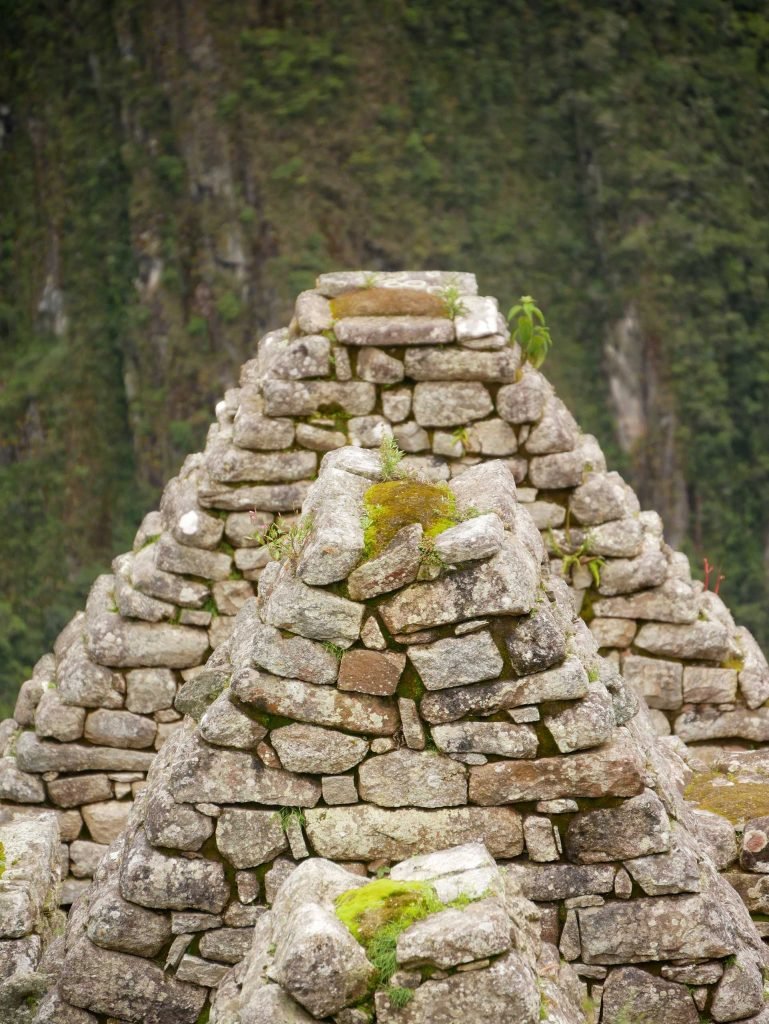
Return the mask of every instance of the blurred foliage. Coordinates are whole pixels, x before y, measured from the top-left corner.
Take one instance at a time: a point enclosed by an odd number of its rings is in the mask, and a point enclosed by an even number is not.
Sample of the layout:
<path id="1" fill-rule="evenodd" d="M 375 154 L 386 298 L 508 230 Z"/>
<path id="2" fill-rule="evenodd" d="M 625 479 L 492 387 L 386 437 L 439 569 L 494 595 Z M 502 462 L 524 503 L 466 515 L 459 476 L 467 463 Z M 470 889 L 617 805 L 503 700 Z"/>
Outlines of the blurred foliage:
<path id="1" fill-rule="evenodd" d="M 202 444 L 212 405 L 251 353 L 258 334 L 287 320 L 293 296 L 321 271 L 339 267 L 467 269 L 506 307 L 523 291 L 538 296 L 558 345 L 547 372 L 584 427 L 596 433 L 613 461 L 646 496 L 664 492 L 668 472 L 658 459 L 658 424 L 671 421 L 685 502 L 686 549 L 719 564 L 728 577 L 721 592 L 738 616 L 769 642 L 766 550 L 769 531 L 769 250 L 766 245 L 769 186 L 769 16 L 760 0 L 537 0 L 442 0 L 344 0 L 328 5 L 304 0 L 189 0 L 173 7 L 141 0 L 0 0 L 0 103 L 2 123 L 0 237 L 0 688 L 11 701 L 22 679 L 84 597 L 91 578 L 130 543 L 131 534 L 185 454 Z M 649 415 L 648 435 L 623 456 L 615 444 L 603 350 L 607 331 L 633 306 L 643 328 L 641 393 Z"/>

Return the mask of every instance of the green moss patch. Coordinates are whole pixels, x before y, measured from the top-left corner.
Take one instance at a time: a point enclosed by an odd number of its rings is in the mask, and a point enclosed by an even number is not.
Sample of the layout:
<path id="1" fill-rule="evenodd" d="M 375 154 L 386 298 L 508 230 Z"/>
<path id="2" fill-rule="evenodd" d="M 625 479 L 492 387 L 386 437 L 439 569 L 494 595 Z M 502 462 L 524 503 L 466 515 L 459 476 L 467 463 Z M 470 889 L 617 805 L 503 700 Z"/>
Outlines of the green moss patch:
<path id="1" fill-rule="evenodd" d="M 448 310 L 445 301 L 439 296 L 407 288 L 384 288 L 372 287 L 347 293 L 337 297 L 331 301 L 332 316 L 336 319 L 359 316 L 387 316 L 410 315 L 438 317 L 448 317 Z"/>
<path id="2" fill-rule="evenodd" d="M 383 551 L 402 528 L 418 522 L 422 525 L 425 537 L 432 538 L 459 522 L 454 495 L 445 484 L 436 484 L 409 479 L 374 483 L 364 494 L 365 520 L 365 550 L 367 558 L 374 557 Z"/>
<path id="3" fill-rule="evenodd" d="M 687 799 L 697 804 L 700 808 L 722 816 L 734 824 L 738 824 L 754 818 L 769 815 L 769 783 L 759 783 L 732 781 L 728 776 L 715 772 L 704 772 L 694 777 L 686 788 L 684 794 Z"/>

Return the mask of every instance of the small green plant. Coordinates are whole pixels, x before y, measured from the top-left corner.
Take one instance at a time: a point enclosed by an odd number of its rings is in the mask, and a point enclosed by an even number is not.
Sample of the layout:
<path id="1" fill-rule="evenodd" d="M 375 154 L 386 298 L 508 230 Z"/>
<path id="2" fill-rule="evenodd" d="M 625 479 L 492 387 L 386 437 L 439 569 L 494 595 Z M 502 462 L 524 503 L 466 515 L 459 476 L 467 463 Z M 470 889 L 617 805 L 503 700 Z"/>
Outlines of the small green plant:
<path id="1" fill-rule="evenodd" d="M 555 554 L 562 558 L 562 569 L 564 576 L 568 576 L 574 567 L 586 566 L 596 587 L 600 586 L 600 575 L 602 566 L 605 565 L 605 559 L 590 552 L 590 536 L 586 537 L 576 550 L 572 552 L 565 552 L 556 541 L 552 529 L 548 529 L 548 538 L 551 549 Z"/>
<path id="2" fill-rule="evenodd" d="M 467 426 L 463 426 L 455 429 L 450 436 L 455 443 L 460 443 L 466 447 L 469 440 L 469 435 Z"/>
<path id="3" fill-rule="evenodd" d="M 313 524 L 311 515 L 306 515 L 296 523 L 289 525 L 280 517 L 275 521 L 263 532 L 256 531 L 252 536 L 260 546 L 267 546 L 271 556 L 275 560 L 282 560 L 289 557 L 298 557 L 312 529 Z"/>
<path id="4" fill-rule="evenodd" d="M 293 823 L 299 827 L 304 828 L 306 821 L 303 808 L 293 807 L 283 807 L 278 811 L 283 831 L 286 832 Z"/>
<path id="5" fill-rule="evenodd" d="M 330 641 L 324 641 L 322 644 L 323 648 L 333 655 L 336 659 L 340 661 L 344 653 L 344 648 Z"/>
<path id="6" fill-rule="evenodd" d="M 397 1008 L 404 1008 L 412 999 L 415 993 L 412 989 L 400 986 L 389 986 L 385 991 L 390 1003 Z"/>
<path id="7" fill-rule="evenodd" d="M 543 314 L 533 297 L 525 295 L 508 312 L 508 321 L 512 328 L 512 340 L 518 343 L 522 353 L 523 362 L 528 362 L 535 368 L 539 368 L 543 363 L 552 345 L 552 339 Z"/>
<path id="8" fill-rule="evenodd" d="M 394 437 L 388 434 L 382 437 L 379 450 L 379 456 L 383 482 L 397 479 L 403 477 L 403 471 L 401 464 L 405 454 L 400 450 Z"/>
<path id="9" fill-rule="evenodd" d="M 592 667 L 588 669 L 588 681 L 592 683 L 597 682 L 600 677 L 599 669 L 593 665 Z"/>
<path id="10" fill-rule="evenodd" d="M 436 550 L 434 537 L 424 537 L 419 546 L 419 550 L 421 557 L 421 565 L 429 569 L 439 571 L 444 568 L 445 564 L 441 554 Z"/>
<path id="11" fill-rule="evenodd" d="M 364 273 L 363 284 L 363 288 L 372 288 L 376 287 L 377 281 L 377 276 L 376 272 L 369 271 Z"/>
<path id="12" fill-rule="evenodd" d="M 447 317 L 453 320 L 457 317 L 467 313 L 467 308 L 461 300 L 459 290 L 456 285 L 448 285 L 439 293 L 444 303 Z"/>

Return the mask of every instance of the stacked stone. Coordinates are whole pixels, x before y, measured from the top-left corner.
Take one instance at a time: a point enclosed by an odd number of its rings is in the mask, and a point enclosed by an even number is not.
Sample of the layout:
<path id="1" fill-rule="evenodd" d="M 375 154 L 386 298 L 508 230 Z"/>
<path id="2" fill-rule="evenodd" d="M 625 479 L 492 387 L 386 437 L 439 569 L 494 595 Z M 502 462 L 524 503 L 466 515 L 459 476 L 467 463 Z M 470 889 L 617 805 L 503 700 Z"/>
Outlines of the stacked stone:
<path id="1" fill-rule="evenodd" d="M 56 968 L 56 957 L 51 955 L 51 939 L 64 926 L 64 914 L 58 909 L 60 880 L 59 873 L 59 835 L 55 815 L 50 812 L 33 820 L 7 813 L 0 820 L 0 1021 L 17 1024 L 29 1024 Z"/>
<path id="2" fill-rule="evenodd" d="M 307 494 L 322 454 L 348 444 L 373 449 L 389 431 L 406 454 L 403 466 L 433 480 L 451 480 L 489 458 L 502 459 L 520 485 L 518 494 L 545 539 L 553 569 L 568 581 L 599 646 L 647 699 L 658 730 L 704 747 L 745 745 L 769 741 L 769 666 L 747 629 L 737 628 L 720 599 L 691 580 L 687 558 L 666 547 L 658 515 L 641 511 L 633 491 L 607 466 L 595 438 L 584 434 L 541 373 L 524 364 L 493 298 L 478 296 L 474 275 L 439 272 L 385 274 L 343 273 L 321 275 L 314 290 L 300 294 L 290 326 L 261 339 L 256 357 L 242 368 L 240 387 L 225 393 L 203 453 L 191 456 L 165 490 L 159 511 L 149 512 L 137 534 L 133 551 L 114 560 L 113 573 L 96 580 L 84 614 L 78 613 L 21 688 L 14 719 L 0 725 L 0 800 L 26 807 L 29 814 L 53 806 L 66 844 L 64 902 L 70 902 L 126 820 L 155 752 L 181 721 L 173 702 L 179 686 L 200 672 L 208 652 L 228 636 L 239 609 L 251 596 L 271 553 L 259 540 L 277 515 L 295 513 Z"/>
<path id="3" fill-rule="evenodd" d="M 459 521 L 424 547 L 420 523 L 406 524 L 380 554 L 364 559 L 363 495 L 382 475 L 378 453 L 347 447 L 328 454 L 303 506 L 310 529 L 285 563 L 272 562 L 262 573 L 258 597 L 242 607 L 230 636 L 179 693 L 176 706 L 189 717 L 159 753 L 126 831 L 97 869 L 94 883 L 70 914 L 62 979 L 50 1002 L 64 1022 L 67 1004 L 101 1019 L 194 1024 L 211 988 L 249 951 L 253 926 L 297 863 L 315 854 L 365 875 L 407 857 L 480 840 L 543 913 L 546 936 L 587 983 L 606 1024 L 620 1024 L 627 1009 L 643 1008 L 647 1024 L 738 1020 L 766 1024 L 763 991 L 764 946 L 738 896 L 716 871 L 694 814 L 679 795 L 687 771 L 670 741 L 658 740 L 636 698 L 575 611 L 567 584 L 552 575 L 541 536 L 501 461 L 472 467 L 450 483 Z"/>
<path id="4" fill-rule="evenodd" d="M 389 984 L 407 993 L 406 1007 L 396 1005 L 381 985 L 373 999 L 379 1024 L 437 1024 L 454 1021 L 514 1021 L 518 1024 L 597 1024 L 586 989 L 551 944 L 541 942 L 537 907 L 521 897 L 481 844 L 470 844 L 400 862 L 390 873 L 391 881 L 431 885 L 440 904 L 468 901 L 466 906 L 441 908 L 402 931 L 396 942 L 397 971 Z M 307 1024 L 330 1015 L 341 1024 L 368 1024 L 368 1014 L 352 1005 L 366 997 L 378 981 L 360 946 L 335 915 L 336 901 L 365 886 L 365 880 L 327 860 L 304 860 L 280 890 L 270 911 L 259 919 L 247 957 L 224 976 L 212 1004 L 210 1024 Z M 323 985 L 318 984 L 318 970 L 322 963 Z"/>

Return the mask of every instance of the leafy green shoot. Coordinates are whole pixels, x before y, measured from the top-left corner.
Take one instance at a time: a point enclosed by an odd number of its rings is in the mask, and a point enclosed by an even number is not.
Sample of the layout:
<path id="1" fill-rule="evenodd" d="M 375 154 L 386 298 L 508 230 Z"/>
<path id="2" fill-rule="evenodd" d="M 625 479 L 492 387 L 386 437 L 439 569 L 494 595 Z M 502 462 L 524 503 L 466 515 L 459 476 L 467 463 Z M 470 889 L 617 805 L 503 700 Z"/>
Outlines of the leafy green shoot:
<path id="1" fill-rule="evenodd" d="M 521 350 L 524 362 L 528 362 L 535 368 L 539 368 L 545 360 L 552 345 L 552 339 L 543 314 L 533 297 L 525 295 L 510 310 L 507 318 L 512 328 L 512 340 L 518 344 Z"/>

